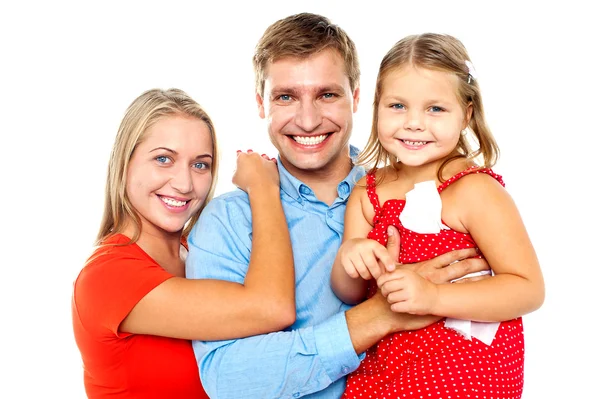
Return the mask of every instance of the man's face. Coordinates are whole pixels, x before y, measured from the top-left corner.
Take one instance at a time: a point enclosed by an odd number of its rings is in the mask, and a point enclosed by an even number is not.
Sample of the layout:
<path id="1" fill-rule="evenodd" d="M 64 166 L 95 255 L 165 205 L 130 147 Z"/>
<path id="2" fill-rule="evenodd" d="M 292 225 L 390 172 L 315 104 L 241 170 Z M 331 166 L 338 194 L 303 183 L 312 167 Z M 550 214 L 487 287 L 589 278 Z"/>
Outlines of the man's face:
<path id="1" fill-rule="evenodd" d="M 357 108 L 359 96 L 359 89 L 351 90 L 342 57 L 336 50 L 328 49 L 303 59 L 290 57 L 271 62 L 267 69 L 263 96 L 257 95 L 260 118 L 267 118 L 270 140 L 279 152 L 283 164 L 289 172 L 296 176 L 314 172 L 336 172 L 340 168 L 349 168 L 349 143 L 352 127 L 352 117 Z"/>

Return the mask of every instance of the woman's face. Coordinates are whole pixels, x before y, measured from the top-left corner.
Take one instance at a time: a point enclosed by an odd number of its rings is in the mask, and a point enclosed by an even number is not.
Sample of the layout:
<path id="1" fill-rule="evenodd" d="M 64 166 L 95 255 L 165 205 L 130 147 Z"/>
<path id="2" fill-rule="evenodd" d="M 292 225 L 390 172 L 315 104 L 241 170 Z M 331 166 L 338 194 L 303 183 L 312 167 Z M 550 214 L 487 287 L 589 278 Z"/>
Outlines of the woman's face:
<path id="1" fill-rule="evenodd" d="M 212 178 L 213 144 L 209 128 L 203 120 L 183 115 L 174 115 L 161 118 L 148 129 L 142 141 L 133 152 L 127 172 L 126 193 L 132 205 L 142 222 L 142 232 L 161 233 L 179 233 L 185 224 L 204 202 L 211 186 Z"/>

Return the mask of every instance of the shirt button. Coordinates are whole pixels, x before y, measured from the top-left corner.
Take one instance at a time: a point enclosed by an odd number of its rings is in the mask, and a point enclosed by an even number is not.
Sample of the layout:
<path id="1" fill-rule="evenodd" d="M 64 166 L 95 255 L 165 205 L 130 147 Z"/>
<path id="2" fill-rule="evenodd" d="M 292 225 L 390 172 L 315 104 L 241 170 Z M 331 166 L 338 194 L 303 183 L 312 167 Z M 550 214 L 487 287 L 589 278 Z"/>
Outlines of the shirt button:
<path id="1" fill-rule="evenodd" d="M 299 392 L 295 392 L 293 395 L 294 398 L 296 398 L 300 397 L 300 393 Z"/>
<path id="2" fill-rule="evenodd" d="M 311 190 L 307 186 L 303 185 L 300 188 L 301 195 L 302 194 L 306 195 L 310 194 Z"/>
<path id="3" fill-rule="evenodd" d="M 327 216 L 331 218 L 333 216 L 333 212 L 330 210 L 327 211 Z"/>
<path id="4" fill-rule="evenodd" d="M 345 367 L 342 367 L 342 373 L 345 375 L 349 373 L 349 368 L 347 366 L 343 366 Z"/>

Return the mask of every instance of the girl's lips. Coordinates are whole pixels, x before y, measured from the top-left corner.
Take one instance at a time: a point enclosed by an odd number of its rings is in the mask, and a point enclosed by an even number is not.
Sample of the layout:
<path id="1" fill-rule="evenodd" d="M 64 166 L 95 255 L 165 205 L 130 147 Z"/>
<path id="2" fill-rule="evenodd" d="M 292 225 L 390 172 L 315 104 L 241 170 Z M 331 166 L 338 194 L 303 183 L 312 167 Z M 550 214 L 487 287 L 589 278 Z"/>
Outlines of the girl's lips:
<path id="1" fill-rule="evenodd" d="M 419 150 L 427 146 L 430 142 L 426 141 L 417 141 L 400 139 L 401 144 L 406 148 L 412 150 Z"/>

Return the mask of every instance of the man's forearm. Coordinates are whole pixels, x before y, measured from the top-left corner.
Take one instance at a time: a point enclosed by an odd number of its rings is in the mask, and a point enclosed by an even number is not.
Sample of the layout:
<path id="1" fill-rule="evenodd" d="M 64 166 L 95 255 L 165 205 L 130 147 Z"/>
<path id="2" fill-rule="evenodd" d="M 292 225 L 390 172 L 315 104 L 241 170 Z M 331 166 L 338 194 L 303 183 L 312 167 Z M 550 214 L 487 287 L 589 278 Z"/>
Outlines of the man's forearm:
<path id="1" fill-rule="evenodd" d="M 357 354 L 361 354 L 391 332 L 391 325 L 390 316 L 383 307 L 388 303 L 378 293 L 376 296 L 361 303 L 346 312 L 346 319 L 351 340 Z"/>
<path id="2" fill-rule="evenodd" d="M 361 354 L 374 345 L 388 334 L 401 331 L 416 330 L 427 326 L 441 319 L 439 316 L 420 316 L 394 312 L 390 309 L 390 305 L 384 297 L 378 292 L 376 295 L 351 309 L 346 312 L 346 318 L 351 341 L 357 354 Z"/>

